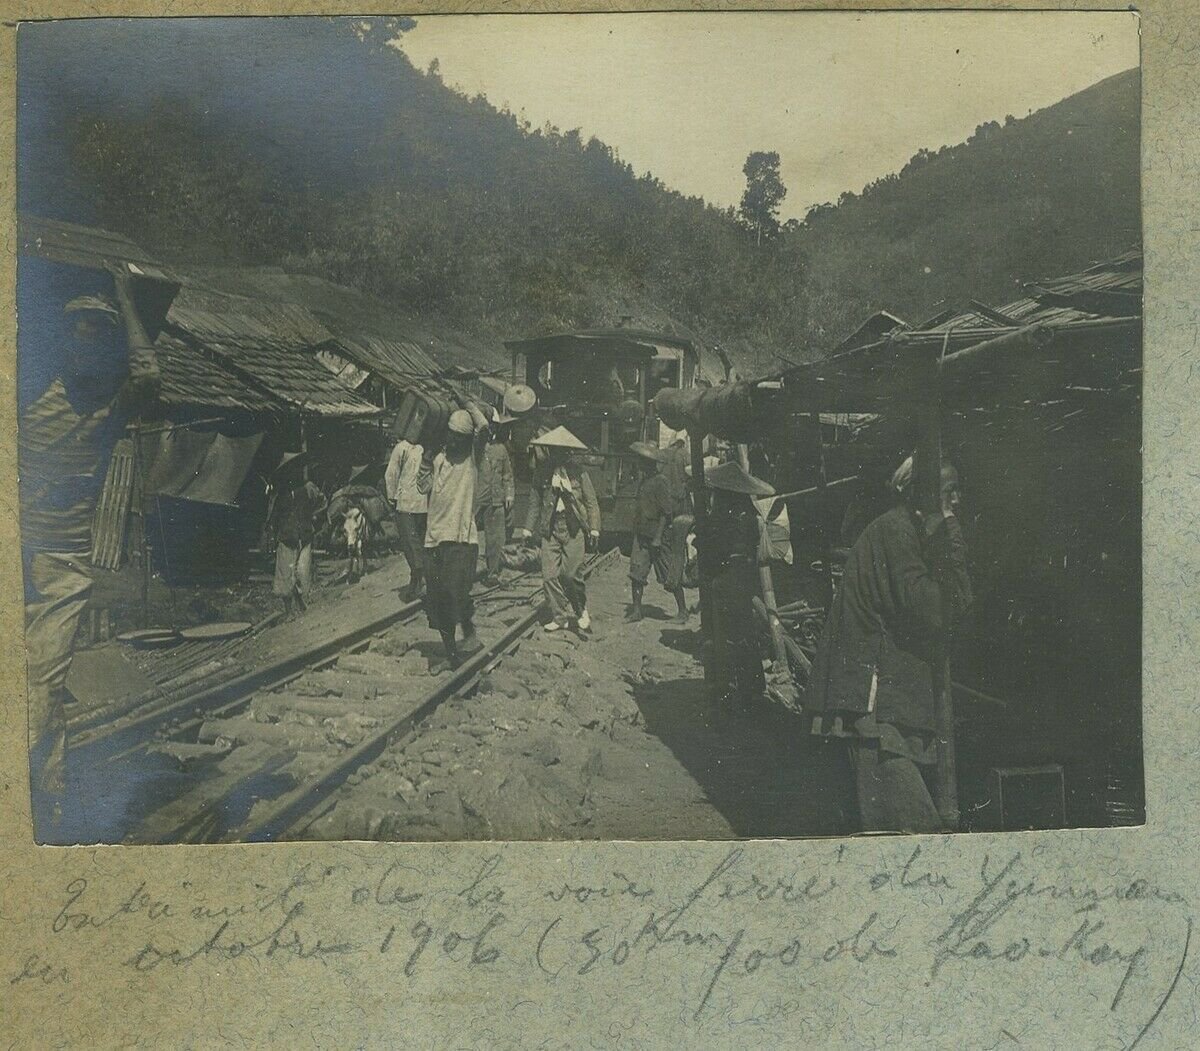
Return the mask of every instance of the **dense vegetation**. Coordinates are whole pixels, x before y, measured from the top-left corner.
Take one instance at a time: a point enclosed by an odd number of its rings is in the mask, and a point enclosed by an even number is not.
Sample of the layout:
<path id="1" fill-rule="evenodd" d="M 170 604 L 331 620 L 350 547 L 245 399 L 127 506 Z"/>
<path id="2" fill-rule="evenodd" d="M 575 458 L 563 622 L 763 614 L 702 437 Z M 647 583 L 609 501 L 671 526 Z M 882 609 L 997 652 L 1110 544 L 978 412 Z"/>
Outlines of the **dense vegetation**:
<path id="1" fill-rule="evenodd" d="M 177 261 L 275 264 L 358 287 L 410 314 L 440 314 L 488 335 L 507 336 L 567 326 L 610 323 L 623 313 L 649 324 L 678 323 L 728 347 L 748 370 L 768 367 L 776 351 L 793 359 L 824 351 L 874 309 L 885 307 L 913 320 L 970 296 L 1002 302 L 1019 296 L 1019 280 L 1061 273 L 1121 249 L 1139 238 L 1137 76 L 1125 73 L 1027 118 L 983 125 L 966 144 L 918 154 L 904 169 L 766 236 L 735 213 L 674 192 L 650 175 L 638 175 L 609 146 L 574 131 L 532 127 L 513 114 L 448 89 L 435 70 L 418 71 L 387 40 L 404 26 L 379 20 L 368 30 L 348 20 L 260 19 L 250 23 L 202 19 L 175 22 L 49 23 L 20 32 L 20 207 L 43 214 L 108 226 Z"/>

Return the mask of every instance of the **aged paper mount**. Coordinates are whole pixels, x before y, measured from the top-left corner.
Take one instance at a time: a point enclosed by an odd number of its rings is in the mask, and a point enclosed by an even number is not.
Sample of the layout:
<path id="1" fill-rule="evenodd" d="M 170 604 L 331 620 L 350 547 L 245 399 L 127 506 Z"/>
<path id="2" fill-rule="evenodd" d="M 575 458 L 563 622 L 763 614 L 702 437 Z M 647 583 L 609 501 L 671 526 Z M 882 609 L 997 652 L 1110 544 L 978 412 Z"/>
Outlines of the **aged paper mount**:
<path id="1" fill-rule="evenodd" d="M 809 842 L 259 846 L 39 849 L 31 844 L 26 776 L 20 583 L 15 514 L 5 515 L 3 660 L 10 689 L 0 715 L 0 837 L 0 1016 L 5 1047 L 392 1047 L 447 1048 L 707 1047 L 1184 1048 L 1196 1046 L 1197 951 L 1193 936 L 1198 869 L 1195 675 L 1198 486 L 1194 364 L 1197 324 L 1196 178 L 1200 170 L 1196 84 L 1200 36 L 1190 3 L 1149 3 L 1142 9 L 1144 230 L 1147 263 L 1145 469 L 1145 696 L 1147 825 L 1139 829 Z M 302 13 L 301 4 L 94 4 L 5 4 L 5 91 L 12 100 L 15 19 L 100 14 Z M 14 503 L 13 313 L 4 320 L 4 490 Z M 5 289 L 12 296 L 15 224 L 11 164 L 5 168 Z M 0 124 L 6 156 L 12 157 L 14 123 L 11 103 Z M 497 5 L 427 5 L 469 11 Z"/>

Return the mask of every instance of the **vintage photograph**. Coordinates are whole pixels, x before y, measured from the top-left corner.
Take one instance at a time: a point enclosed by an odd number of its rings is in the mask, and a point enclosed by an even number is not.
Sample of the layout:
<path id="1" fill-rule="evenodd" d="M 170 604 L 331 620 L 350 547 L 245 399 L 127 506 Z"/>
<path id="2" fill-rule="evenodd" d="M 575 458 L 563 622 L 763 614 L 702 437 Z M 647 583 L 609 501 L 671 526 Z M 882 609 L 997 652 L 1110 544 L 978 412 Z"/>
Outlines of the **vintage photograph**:
<path id="1" fill-rule="evenodd" d="M 1131 11 L 86 19 L 20 23 L 17 33 L 17 383 L 19 502 L 28 688 L 29 763 L 37 843 L 161 844 L 277 841 L 704 840 L 1114 827 L 1142 824 L 1142 297 L 1139 28 Z"/>

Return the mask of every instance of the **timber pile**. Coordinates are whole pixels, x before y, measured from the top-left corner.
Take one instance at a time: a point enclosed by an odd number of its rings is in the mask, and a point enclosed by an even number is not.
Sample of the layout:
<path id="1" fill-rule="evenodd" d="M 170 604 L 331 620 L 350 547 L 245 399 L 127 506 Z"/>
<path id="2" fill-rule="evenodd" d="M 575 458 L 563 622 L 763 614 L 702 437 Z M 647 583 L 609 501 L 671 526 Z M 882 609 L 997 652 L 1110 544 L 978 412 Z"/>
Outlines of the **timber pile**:
<path id="1" fill-rule="evenodd" d="M 96 567 L 112 570 L 119 568 L 124 556 L 128 517 L 135 477 L 134 443 L 129 439 L 121 439 L 115 445 L 101 493 L 94 512 L 91 560 Z"/>

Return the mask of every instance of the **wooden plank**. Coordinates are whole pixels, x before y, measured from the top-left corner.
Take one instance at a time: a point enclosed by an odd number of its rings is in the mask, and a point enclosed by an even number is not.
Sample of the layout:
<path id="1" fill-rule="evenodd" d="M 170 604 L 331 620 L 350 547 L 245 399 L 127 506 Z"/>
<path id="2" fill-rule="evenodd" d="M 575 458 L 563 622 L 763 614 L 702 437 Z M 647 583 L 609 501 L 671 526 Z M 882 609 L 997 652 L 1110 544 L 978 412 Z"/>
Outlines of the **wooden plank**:
<path id="1" fill-rule="evenodd" d="M 369 700 L 378 695 L 388 695 L 394 693 L 412 680 L 415 676 L 399 674 L 388 677 L 342 672 L 333 669 L 324 671 L 305 673 L 286 685 L 284 692 L 297 695 L 326 696 L 332 695 L 350 699 L 360 698 Z"/>
<path id="2" fill-rule="evenodd" d="M 124 539 L 132 490 L 133 460 L 132 442 L 122 438 L 115 446 L 93 518 L 92 560 L 95 565 L 108 569 L 118 568 L 124 549 Z"/>
<path id="3" fill-rule="evenodd" d="M 912 485 L 918 509 L 927 517 L 941 513 L 941 480 L 942 448 L 941 441 L 940 360 L 927 350 L 922 372 L 922 399 L 917 408 L 919 429 Z M 955 731 L 950 669 L 946 653 L 946 640 L 939 640 L 933 670 L 938 736 L 937 765 L 934 801 L 947 830 L 957 830 L 960 820 L 957 787 Z"/>
<path id="4" fill-rule="evenodd" d="M 133 488 L 133 477 L 134 465 L 131 447 L 128 455 L 122 456 L 121 485 L 118 491 L 118 503 L 116 508 L 115 521 L 111 539 L 112 547 L 110 554 L 110 564 L 113 569 L 119 568 L 123 561 L 128 520 Z"/>
<path id="5" fill-rule="evenodd" d="M 318 728 L 307 726 L 301 723 L 271 723 L 259 722 L 247 716 L 235 716 L 230 718 L 209 720 L 203 723 L 198 734 L 198 742 L 203 743 L 213 743 L 223 739 L 239 745 L 255 743 L 286 751 L 313 749 L 323 750 L 332 749 L 324 732 Z"/>

